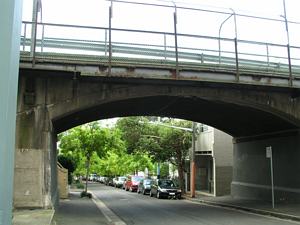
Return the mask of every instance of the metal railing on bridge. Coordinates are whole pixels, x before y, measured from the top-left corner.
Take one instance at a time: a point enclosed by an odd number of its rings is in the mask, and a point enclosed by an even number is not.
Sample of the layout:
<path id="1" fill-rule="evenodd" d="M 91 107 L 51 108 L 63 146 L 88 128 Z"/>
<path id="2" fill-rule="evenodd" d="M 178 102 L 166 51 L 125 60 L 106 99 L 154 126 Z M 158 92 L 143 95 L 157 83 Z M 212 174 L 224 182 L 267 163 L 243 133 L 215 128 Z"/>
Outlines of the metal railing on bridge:
<path id="1" fill-rule="evenodd" d="M 107 67 L 109 76 L 113 66 L 126 66 L 164 68 L 174 69 L 176 72 L 175 76 L 180 76 L 180 71 L 185 70 L 201 70 L 232 73 L 236 74 L 236 82 L 241 74 L 247 74 L 277 76 L 283 76 L 290 80 L 290 85 L 293 85 L 292 81 L 300 75 L 300 58 L 294 56 L 300 56 L 300 47 L 294 46 L 237 39 L 238 38 L 225 38 L 183 33 L 177 33 L 176 28 L 176 12 L 174 12 L 174 32 L 163 32 L 147 30 L 120 29 L 111 27 L 111 22 L 109 27 L 100 27 L 32 22 L 24 21 L 22 26 L 21 47 L 21 60 L 27 62 L 34 64 L 47 61 L 52 62 L 56 62 L 101 65 Z M 291 54 L 287 55 L 288 50 Z"/>

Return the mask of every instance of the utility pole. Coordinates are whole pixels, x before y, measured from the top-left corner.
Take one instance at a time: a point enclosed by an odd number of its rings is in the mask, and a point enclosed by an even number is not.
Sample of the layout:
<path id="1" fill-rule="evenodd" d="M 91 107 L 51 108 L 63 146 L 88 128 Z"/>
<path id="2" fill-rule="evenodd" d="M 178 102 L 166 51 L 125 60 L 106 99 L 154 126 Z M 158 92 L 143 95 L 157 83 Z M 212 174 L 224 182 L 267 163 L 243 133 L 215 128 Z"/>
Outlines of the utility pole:
<path id="1" fill-rule="evenodd" d="M 193 122 L 192 127 L 192 149 L 190 157 L 190 187 L 191 197 L 194 198 L 195 196 L 195 184 L 196 174 L 195 157 L 196 135 L 196 124 L 197 123 Z"/>

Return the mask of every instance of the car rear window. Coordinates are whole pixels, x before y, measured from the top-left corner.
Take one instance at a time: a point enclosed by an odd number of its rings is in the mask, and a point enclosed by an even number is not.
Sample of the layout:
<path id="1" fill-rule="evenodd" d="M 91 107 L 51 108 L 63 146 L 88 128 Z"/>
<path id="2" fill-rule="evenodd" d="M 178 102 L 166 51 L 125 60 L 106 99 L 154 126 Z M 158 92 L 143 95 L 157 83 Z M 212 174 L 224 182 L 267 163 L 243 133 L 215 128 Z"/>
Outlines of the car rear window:
<path id="1" fill-rule="evenodd" d="M 141 180 L 143 178 L 141 177 L 132 177 L 132 181 L 135 181 L 136 182 Z"/>
<path id="2" fill-rule="evenodd" d="M 151 184 L 151 180 L 146 180 L 145 179 L 144 184 L 148 185 Z"/>
<path id="3" fill-rule="evenodd" d="M 171 180 L 159 180 L 158 183 L 159 186 L 165 188 L 171 188 L 175 187 L 175 185 L 173 181 Z"/>

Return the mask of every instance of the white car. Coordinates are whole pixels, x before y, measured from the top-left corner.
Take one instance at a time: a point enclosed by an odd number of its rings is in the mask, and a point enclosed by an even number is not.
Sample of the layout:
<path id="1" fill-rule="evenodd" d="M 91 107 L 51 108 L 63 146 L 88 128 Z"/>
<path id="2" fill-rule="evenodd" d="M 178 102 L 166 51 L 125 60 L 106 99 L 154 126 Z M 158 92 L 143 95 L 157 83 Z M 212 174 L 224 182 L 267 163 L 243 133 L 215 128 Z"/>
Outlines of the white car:
<path id="1" fill-rule="evenodd" d="M 126 177 L 124 176 L 119 176 L 121 177 L 117 177 L 115 182 L 114 185 L 116 188 L 120 188 L 123 187 L 123 184 L 126 179 Z"/>

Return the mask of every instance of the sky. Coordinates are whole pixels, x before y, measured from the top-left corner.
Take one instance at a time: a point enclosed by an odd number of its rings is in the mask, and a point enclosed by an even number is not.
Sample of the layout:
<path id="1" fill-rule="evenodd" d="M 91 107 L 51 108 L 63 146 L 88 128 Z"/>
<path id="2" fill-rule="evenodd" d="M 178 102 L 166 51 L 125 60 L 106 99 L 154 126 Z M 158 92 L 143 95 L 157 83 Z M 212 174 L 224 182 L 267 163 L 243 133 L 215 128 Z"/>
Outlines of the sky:
<path id="1" fill-rule="evenodd" d="M 43 22 L 97 26 L 108 27 L 108 8 L 111 2 L 104 0 L 42 0 L 43 8 Z M 114 3 L 113 10 L 113 27 L 133 29 L 142 29 L 169 32 L 173 32 L 174 28 L 173 23 L 173 8 L 162 8 L 147 6 L 134 5 L 122 3 Z M 283 12 L 283 0 L 181 0 L 177 0 L 175 5 L 189 7 L 210 9 L 231 12 L 231 8 L 237 13 L 247 14 L 282 19 Z M 238 34 L 240 39 L 248 39 L 262 41 L 269 41 L 277 43 L 286 42 L 285 24 L 245 18 L 241 17 L 237 17 L 237 26 Z M 220 24 L 226 19 L 228 15 L 223 15 L 178 9 L 178 33 L 189 33 L 193 29 L 193 33 L 214 36 L 218 36 Z M 293 21 L 300 21 L 300 14 L 297 12 L 299 7 L 299 0 L 286 0 L 287 18 Z M 232 17 L 224 25 L 222 29 L 222 36 L 231 38 L 234 37 L 234 22 Z M 24 0 L 23 15 L 23 20 L 31 21 L 31 16 L 32 0 Z M 300 45 L 300 41 L 296 40 L 299 34 L 299 25 L 290 24 L 291 44 Z M 172 5 L 172 2 L 164 0 L 133 0 L 131 1 Z"/>

